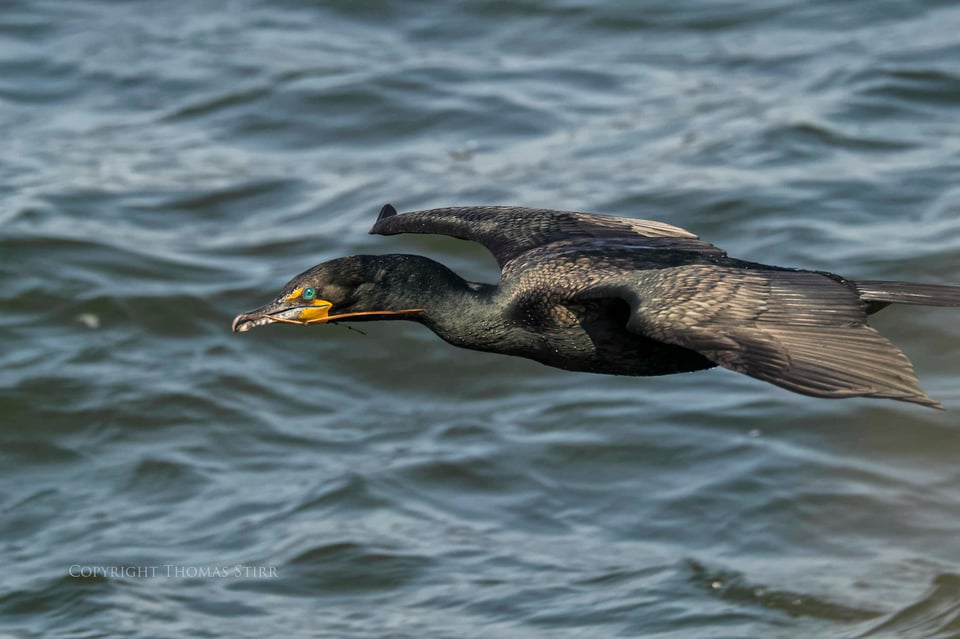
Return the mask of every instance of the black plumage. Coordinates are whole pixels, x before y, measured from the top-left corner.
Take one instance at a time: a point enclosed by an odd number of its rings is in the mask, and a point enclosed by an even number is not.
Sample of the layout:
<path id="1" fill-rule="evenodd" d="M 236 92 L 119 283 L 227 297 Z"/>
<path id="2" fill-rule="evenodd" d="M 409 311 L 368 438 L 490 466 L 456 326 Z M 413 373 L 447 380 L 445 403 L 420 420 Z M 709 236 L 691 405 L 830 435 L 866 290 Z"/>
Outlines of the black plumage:
<path id="1" fill-rule="evenodd" d="M 888 398 L 940 407 L 921 390 L 907 356 L 867 324 L 867 315 L 891 303 L 960 307 L 960 287 L 879 281 L 852 282 L 830 273 L 771 266 L 729 258 L 724 251 L 682 229 L 663 223 L 572 212 L 514 207 L 472 207 L 436 209 L 399 215 L 387 204 L 370 232 L 374 234 L 434 233 L 480 242 L 494 254 L 502 270 L 498 285 L 468 282 L 440 263 L 415 255 L 352 256 L 325 262 L 295 277 L 272 303 L 234 319 L 234 332 L 273 322 L 304 324 L 398 318 L 422 322 L 447 342 L 461 347 L 524 357 L 563 369 L 622 375 L 658 375 L 699 370 L 719 365 L 800 393 L 829 398 L 860 396 Z"/>

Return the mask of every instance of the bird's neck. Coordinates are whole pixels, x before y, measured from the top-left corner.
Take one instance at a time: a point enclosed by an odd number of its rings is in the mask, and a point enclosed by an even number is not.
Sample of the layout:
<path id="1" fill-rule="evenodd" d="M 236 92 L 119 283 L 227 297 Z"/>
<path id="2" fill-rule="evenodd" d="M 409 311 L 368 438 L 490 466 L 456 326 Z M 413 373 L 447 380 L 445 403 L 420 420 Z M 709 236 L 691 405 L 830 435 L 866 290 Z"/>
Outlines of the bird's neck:
<path id="1" fill-rule="evenodd" d="M 384 310 L 398 311 L 423 308 L 423 312 L 385 317 L 381 319 L 407 319 L 417 321 L 427 326 L 445 341 L 469 348 L 482 347 L 474 343 L 482 336 L 482 329 L 495 318 L 500 319 L 500 310 L 496 306 L 497 285 L 469 282 L 442 264 L 421 256 L 407 255 L 378 256 L 381 260 L 376 277 L 376 285 L 382 296 L 381 304 Z"/>

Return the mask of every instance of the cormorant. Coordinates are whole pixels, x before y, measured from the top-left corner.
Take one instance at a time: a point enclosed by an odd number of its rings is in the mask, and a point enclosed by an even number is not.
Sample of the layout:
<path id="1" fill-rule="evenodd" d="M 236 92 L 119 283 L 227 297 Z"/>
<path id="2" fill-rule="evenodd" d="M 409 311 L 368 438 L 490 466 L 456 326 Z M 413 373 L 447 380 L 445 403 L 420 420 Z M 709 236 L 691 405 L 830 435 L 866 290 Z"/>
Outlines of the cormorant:
<path id="1" fill-rule="evenodd" d="M 339 258 L 318 265 L 293 278 L 274 301 L 233 319 L 234 333 L 276 322 L 308 325 L 346 320 L 406 319 L 422 323 L 447 342 L 459 347 L 525 357 L 562 369 L 610 374 L 645 376 L 701 370 L 719 365 L 803 394 L 827 398 L 862 396 L 895 399 L 937 408 L 943 407 L 922 391 L 907 356 L 867 324 L 867 316 L 892 303 L 960 307 L 960 287 L 883 281 L 852 281 L 831 273 L 778 267 L 729 258 L 724 251 L 678 227 L 659 222 L 564 211 L 498 206 L 443 208 L 399 214 L 389 203 L 382 208 L 371 234 L 431 233 L 479 242 L 492 252 L 502 269 L 499 285 L 469 282 L 438 262 L 416 255 L 361 255 Z"/>

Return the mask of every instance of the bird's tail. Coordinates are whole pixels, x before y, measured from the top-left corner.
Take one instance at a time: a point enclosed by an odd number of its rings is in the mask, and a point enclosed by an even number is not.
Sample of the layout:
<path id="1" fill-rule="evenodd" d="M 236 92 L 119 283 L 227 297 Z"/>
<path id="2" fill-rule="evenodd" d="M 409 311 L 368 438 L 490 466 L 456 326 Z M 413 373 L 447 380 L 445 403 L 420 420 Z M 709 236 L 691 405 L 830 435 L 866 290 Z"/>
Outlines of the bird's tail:
<path id="1" fill-rule="evenodd" d="M 868 303 L 868 312 L 874 312 L 892 303 L 931 306 L 955 307 L 960 306 L 960 286 L 926 284 L 892 281 L 877 281 L 865 280 L 853 282 L 862 301 Z"/>

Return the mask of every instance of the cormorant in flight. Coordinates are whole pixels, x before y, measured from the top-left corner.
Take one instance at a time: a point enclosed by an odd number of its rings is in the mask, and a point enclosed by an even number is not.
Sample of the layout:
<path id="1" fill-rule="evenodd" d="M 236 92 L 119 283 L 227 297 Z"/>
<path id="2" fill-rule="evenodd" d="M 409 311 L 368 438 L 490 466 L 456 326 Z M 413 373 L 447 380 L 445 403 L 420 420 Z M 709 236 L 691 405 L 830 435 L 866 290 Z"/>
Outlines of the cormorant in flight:
<path id="1" fill-rule="evenodd" d="M 861 396 L 895 399 L 937 408 L 942 406 L 922 391 L 907 356 L 867 324 L 867 316 L 892 303 L 960 307 L 960 287 L 884 281 L 852 281 L 831 273 L 769 266 L 728 257 L 724 251 L 675 226 L 664 223 L 573 212 L 500 206 L 443 208 L 400 214 L 389 204 L 383 207 L 370 233 L 384 235 L 407 233 L 441 234 L 479 242 L 492 252 L 502 269 L 499 284 L 469 282 L 436 261 L 417 255 L 357 255 L 324 262 L 294 277 L 271 303 L 233 319 L 235 333 L 271 323 L 313 324 L 352 320 L 406 319 L 422 323 L 454 346 L 529 358 L 562 369 L 610 374 L 644 376 L 686 372 L 721 366 L 806 395 L 829 398 Z"/>

